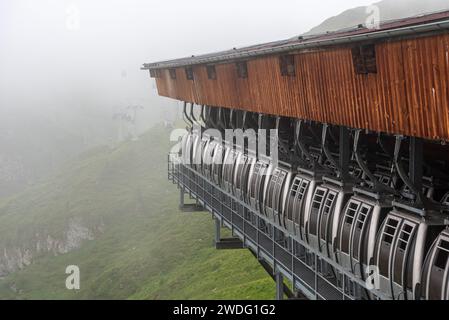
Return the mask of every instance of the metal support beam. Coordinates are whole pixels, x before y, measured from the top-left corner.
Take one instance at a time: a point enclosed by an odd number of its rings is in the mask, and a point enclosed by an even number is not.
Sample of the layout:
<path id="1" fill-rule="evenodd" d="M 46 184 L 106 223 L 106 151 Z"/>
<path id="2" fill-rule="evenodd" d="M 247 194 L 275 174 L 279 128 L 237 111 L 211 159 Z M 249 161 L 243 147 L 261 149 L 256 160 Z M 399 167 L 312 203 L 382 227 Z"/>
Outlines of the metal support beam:
<path id="1" fill-rule="evenodd" d="M 186 204 L 185 201 L 185 193 L 186 195 L 185 189 L 182 185 L 180 188 L 180 190 L 179 209 L 183 212 L 189 213 L 190 212 L 200 212 L 204 211 L 204 207 L 200 205 L 197 201 L 194 203 Z"/>
<path id="2" fill-rule="evenodd" d="M 341 169 L 341 177 L 345 182 L 349 176 L 349 165 L 351 153 L 350 148 L 350 132 L 348 128 L 346 127 L 341 126 L 340 128 L 339 137 L 339 165 Z"/>
<path id="3" fill-rule="evenodd" d="M 244 246 L 242 241 L 238 238 L 222 238 L 224 239 L 220 239 L 220 241 L 215 243 L 215 246 L 217 250 L 233 250 L 244 249 Z"/>
<path id="4" fill-rule="evenodd" d="M 276 300 L 283 300 L 284 298 L 284 290 L 285 284 L 284 286 L 283 276 L 280 272 L 276 272 L 275 276 L 276 288 Z"/>
<path id="5" fill-rule="evenodd" d="M 222 225 L 220 220 L 215 218 L 215 248 L 218 250 L 228 250 L 243 249 L 244 247 L 243 243 L 240 239 L 235 237 L 227 238 L 221 238 L 221 229 Z"/>
<path id="6" fill-rule="evenodd" d="M 182 208 L 184 207 L 184 199 L 185 189 L 182 185 L 180 188 L 180 194 L 179 207 Z"/>
<path id="7" fill-rule="evenodd" d="M 418 191 L 421 191 L 423 186 L 422 180 L 423 174 L 423 143 L 422 139 L 414 137 L 410 137 L 409 152 L 409 159 L 410 157 L 409 166 L 409 176 L 411 181 Z"/>
<path id="8" fill-rule="evenodd" d="M 221 239 L 221 221 L 219 219 L 215 218 L 215 244 L 219 243 Z"/>

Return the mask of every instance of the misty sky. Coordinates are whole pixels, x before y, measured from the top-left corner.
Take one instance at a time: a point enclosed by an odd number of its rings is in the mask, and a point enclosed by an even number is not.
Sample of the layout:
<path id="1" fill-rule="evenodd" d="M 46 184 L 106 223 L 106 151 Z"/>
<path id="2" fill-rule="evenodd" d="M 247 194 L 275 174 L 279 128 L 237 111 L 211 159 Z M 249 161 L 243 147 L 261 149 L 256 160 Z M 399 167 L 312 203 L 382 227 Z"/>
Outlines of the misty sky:
<path id="1" fill-rule="evenodd" d="M 225 49 L 233 47 L 290 37 L 306 31 L 328 17 L 355 6 L 369 4 L 372 0 L 320 1 L 274 1 L 260 0 L 254 1 L 230 0 L 222 1 L 200 0 L 121 0 L 81 0 L 77 1 L 49 0 L 0 0 L 0 93 L 7 102 L 0 107 L 27 108 L 37 108 L 43 104 L 51 108 L 93 108 L 92 104 L 113 106 L 148 102 L 149 94 L 156 94 L 147 74 L 139 69 L 141 63 Z"/>
<path id="2" fill-rule="evenodd" d="M 109 108 L 135 104 L 149 105 L 156 94 L 153 83 L 145 72 L 138 70 L 142 63 L 187 56 L 287 38 L 303 33 L 330 17 L 354 7 L 368 5 L 377 1 L 369 0 L 313 0 L 308 1 L 292 0 L 61 0 L 0 0 L 0 108 L 49 108 L 53 110 L 91 110 L 94 106 Z"/>

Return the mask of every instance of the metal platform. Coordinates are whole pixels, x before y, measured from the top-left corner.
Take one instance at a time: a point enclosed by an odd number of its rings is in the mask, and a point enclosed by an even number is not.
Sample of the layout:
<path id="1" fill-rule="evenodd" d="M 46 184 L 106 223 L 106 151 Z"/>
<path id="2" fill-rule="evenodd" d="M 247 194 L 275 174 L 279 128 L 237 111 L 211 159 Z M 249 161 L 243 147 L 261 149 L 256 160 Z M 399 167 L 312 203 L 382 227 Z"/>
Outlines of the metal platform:
<path id="1" fill-rule="evenodd" d="M 243 246 L 254 252 L 259 261 L 263 261 L 271 266 L 274 274 L 280 274 L 292 283 L 295 290 L 312 300 L 355 300 L 370 297 L 377 300 L 389 299 L 377 290 L 368 290 L 367 284 L 362 279 L 347 271 L 326 256 L 310 247 L 309 245 L 279 226 L 274 224 L 265 217 L 261 215 L 248 205 L 224 190 L 190 167 L 182 164 L 174 153 L 168 156 L 168 178 L 182 190 L 189 194 L 222 225 L 230 229 L 233 235 L 241 239 Z"/>

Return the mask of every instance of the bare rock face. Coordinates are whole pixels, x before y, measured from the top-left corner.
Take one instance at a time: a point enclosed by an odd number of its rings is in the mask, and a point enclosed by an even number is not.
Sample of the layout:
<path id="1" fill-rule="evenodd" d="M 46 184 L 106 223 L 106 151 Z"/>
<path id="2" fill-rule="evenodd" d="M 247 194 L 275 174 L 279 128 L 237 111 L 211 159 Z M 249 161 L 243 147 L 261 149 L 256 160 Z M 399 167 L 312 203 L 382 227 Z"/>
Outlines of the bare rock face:
<path id="1" fill-rule="evenodd" d="M 67 252 L 73 249 L 80 247 L 83 240 L 93 240 L 94 238 L 93 232 L 91 232 L 88 228 L 81 225 L 80 221 L 78 222 L 72 220 L 69 224 L 69 229 L 67 233 L 67 240 L 65 249 Z"/>
<path id="2" fill-rule="evenodd" d="M 16 248 L 9 249 L 3 248 L 3 253 L 0 257 L 0 276 L 4 276 L 19 269 L 21 269 L 31 264 L 33 256 L 32 252 L 28 249 Z"/>
<path id="3" fill-rule="evenodd" d="M 99 226 L 89 227 L 83 224 L 81 219 L 75 218 L 70 219 L 62 238 L 57 238 L 49 234 L 46 235 L 36 234 L 33 243 L 21 244 L 14 246 L 0 248 L 0 277 L 4 277 L 10 273 L 20 270 L 31 264 L 36 257 L 47 254 L 58 255 L 67 253 L 80 247 L 85 240 L 94 240 L 96 234 L 103 233 L 104 229 L 103 222 Z"/>

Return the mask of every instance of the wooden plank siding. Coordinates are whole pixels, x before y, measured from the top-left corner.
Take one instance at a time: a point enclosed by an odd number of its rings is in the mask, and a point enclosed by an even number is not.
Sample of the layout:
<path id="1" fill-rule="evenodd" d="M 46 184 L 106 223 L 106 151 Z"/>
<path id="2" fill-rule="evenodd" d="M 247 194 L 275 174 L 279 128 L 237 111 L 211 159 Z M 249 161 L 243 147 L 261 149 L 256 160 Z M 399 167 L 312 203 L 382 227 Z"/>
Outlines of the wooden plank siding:
<path id="1" fill-rule="evenodd" d="M 440 34 L 412 39 L 379 42 L 375 44 L 377 67 L 377 73 L 369 74 L 356 74 L 353 64 L 351 46 L 333 47 L 298 52 L 294 52 L 296 76 L 282 76 L 279 64 L 279 56 L 268 56 L 256 57 L 247 61 L 248 78 L 238 78 L 235 62 L 216 64 L 216 80 L 209 79 L 205 65 L 193 65 L 194 80 L 187 80 L 184 67 L 176 68 L 176 79 L 171 79 L 169 71 L 165 69 L 156 80 L 159 94 L 165 96 L 202 105 L 218 106 L 313 120 L 356 128 L 365 128 L 375 131 L 449 141 L 449 34 Z"/>

